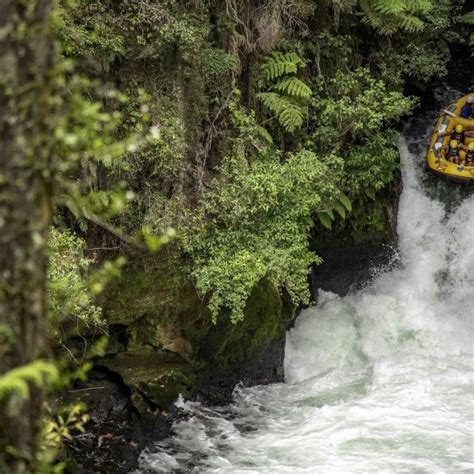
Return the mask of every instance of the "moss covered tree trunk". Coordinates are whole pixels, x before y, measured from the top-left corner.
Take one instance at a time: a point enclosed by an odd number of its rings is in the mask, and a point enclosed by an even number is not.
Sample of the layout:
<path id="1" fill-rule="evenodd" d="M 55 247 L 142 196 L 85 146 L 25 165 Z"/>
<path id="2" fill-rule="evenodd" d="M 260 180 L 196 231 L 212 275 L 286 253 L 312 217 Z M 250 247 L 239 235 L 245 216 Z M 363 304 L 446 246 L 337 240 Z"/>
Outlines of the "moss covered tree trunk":
<path id="1" fill-rule="evenodd" d="M 30 363 L 44 353 L 46 306 L 46 264 L 45 249 L 51 214 L 51 175 L 53 170 L 51 147 L 51 81 L 55 57 L 54 47 L 48 29 L 51 0 L 0 0 L 0 376 L 13 368 Z M 0 400 L 0 472 L 31 472 L 35 456 L 35 441 L 43 399 L 41 388 L 30 386 L 30 398 L 21 397 L 14 390 Z"/>

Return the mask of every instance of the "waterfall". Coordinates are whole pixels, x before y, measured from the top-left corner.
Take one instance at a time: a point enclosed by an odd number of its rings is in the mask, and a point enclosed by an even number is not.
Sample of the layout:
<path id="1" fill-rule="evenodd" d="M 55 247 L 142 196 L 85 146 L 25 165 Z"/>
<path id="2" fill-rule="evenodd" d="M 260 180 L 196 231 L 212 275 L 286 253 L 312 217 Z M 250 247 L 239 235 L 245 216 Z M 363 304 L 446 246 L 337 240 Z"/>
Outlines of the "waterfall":
<path id="1" fill-rule="evenodd" d="M 438 193 L 424 183 L 423 154 L 427 136 L 414 140 L 400 139 L 399 144 L 404 188 L 400 200 L 398 223 L 400 264 L 382 272 L 363 289 L 343 297 L 320 291 L 318 305 L 303 312 L 287 336 L 285 360 L 286 383 L 237 389 L 231 406 L 211 408 L 180 400 L 177 404 L 190 416 L 174 424 L 172 436 L 141 454 L 141 472 L 166 472 L 170 471 L 272 473 L 288 472 L 329 473 L 453 473 L 474 472 L 474 331 L 474 194 L 458 192 L 448 207 Z"/>

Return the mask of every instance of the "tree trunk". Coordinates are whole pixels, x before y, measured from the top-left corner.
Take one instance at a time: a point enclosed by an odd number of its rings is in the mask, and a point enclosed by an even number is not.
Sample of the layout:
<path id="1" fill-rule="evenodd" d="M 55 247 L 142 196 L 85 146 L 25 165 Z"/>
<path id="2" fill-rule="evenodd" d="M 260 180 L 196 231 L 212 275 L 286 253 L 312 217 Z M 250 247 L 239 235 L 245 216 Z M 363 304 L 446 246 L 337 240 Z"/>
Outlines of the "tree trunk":
<path id="1" fill-rule="evenodd" d="M 55 57 L 54 44 L 49 33 L 49 17 L 52 0 L 0 0 L 0 375 L 13 368 L 24 365 L 45 354 L 46 288 L 46 241 L 51 218 L 52 196 L 51 184 L 53 171 L 52 154 L 52 131 L 51 102 Z M 23 399 L 18 395 L 10 395 L 0 400 L 0 472 L 32 472 L 35 455 L 35 444 L 43 396 L 41 388 L 30 386 L 30 399 Z"/>

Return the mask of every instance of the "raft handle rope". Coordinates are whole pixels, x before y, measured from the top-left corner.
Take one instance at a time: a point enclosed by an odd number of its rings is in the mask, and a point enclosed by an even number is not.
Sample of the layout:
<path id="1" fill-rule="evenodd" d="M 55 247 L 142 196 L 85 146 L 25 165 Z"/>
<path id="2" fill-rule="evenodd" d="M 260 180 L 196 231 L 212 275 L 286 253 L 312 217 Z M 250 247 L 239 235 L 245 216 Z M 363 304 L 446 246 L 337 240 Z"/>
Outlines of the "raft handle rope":
<path id="1" fill-rule="evenodd" d="M 455 118 L 459 118 L 456 114 L 446 109 L 443 110 L 443 111 L 445 114 L 450 116 L 451 117 Z"/>

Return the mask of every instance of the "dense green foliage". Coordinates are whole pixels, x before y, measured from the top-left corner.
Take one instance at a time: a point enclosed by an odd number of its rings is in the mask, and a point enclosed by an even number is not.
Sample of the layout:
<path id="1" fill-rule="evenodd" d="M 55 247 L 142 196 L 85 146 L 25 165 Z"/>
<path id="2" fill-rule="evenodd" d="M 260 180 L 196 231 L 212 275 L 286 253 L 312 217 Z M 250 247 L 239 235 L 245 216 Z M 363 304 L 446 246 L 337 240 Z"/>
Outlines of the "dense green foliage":
<path id="1" fill-rule="evenodd" d="M 49 306 L 50 318 L 53 322 L 53 331 L 61 327 L 64 320 L 71 319 L 73 324 L 82 323 L 99 327 L 103 325 L 103 321 L 101 317 L 101 308 L 94 305 L 94 295 L 89 288 L 84 277 L 94 260 L 84 257 L 83 252 L 85 242 L 68 231 L 63 231 L 53 228 L 50 233 L 48 244 L 50 257 L 48 273 L 49 287 Z"/>
<path id="2" fill-rule="evenodd" d="M 322 260 L 310 250 L 309 239 L 343 232 L 355 239 L 370 239 L 387 232 L 391 190 L 398 178 L 397 126 L 418 104 L 406 91 L 424 90 L 431 81 L 446 75 L 451 44 L 473 44 L 473 15 L 462 0 L 284 0 L 277 2 L 195 0 L 147 0 L 123 2 L 108 0 L 64 0 L 57 3 L 52 22 L 61 60 L 47 75 L 52 87 L 43 93 L 45 105 L 54 112 L 48 137 L 42 127 L 38 134 L 41 151 L 52 165 L 43 175 L 48 198 L 46 228 L 49 224 L 49 207 L 54 207 L 54 218 L 48 241 L 48 339 L 57 361 L 39 359 L 4 372 L 0 377 L 0 402 L 14 394 L 18 400 L 29 399 L 31 392 L 42 385 L 66 387 L 75 378 L 84 379 L 92 358 L 105 348 L 106 341 L 96 336 L 107 333 L 114 317 L 120 327 L 130 314 L 118 318 L 106 296 L 98 303 L 110 280 L 129 285 L 130 300 L 144 299 L 139 309 L 131 307 L 134 329 L 127 328 L 127 350 L 146 351 L 151 361 L 159 350 L 174 352 L 191 365 L 213 360 L 218 350 L 221 360 L 238 360 L 223 353 L 227 339 L 218 332 L 225 331 L 236 348 L 243 333 L 256 333 L 255 346 L 280 335 L 283 304 L 291 308 L 309 301 L 307 278 L 311 267 Z M 56 453 L 50 450 L 89 420 L 75 405 L 64 416 L 55 414 L 43 426 L 44 456 L 38 458 L 48 469 Z M 10 327 L 0 324 L 0 358 L 15 339 Z M 178 294 L 187 297 L 158 314 L 154 309 Z M 133 285 L 120 272 L 127 262 L 139 284 Z M 269 326 L 256 327 L 259 315 L 268 315 Z M 10 96 L 19 97 L 36 87 L 33 82 L 24 89 Z M 196 341 L 213 341 L 208 348 L 191 347 Z M 18 29 L 16 40 L 36 34 Z M 79 350 L 71 341 L 78 335 L 85 343 Z M 165 252 L 150 255 L 172 240 Z M 279 306 L 273 315 L 264 304 Z M 47 242 L 37 233 L 38 243 Z"/>
<path id="3" fill-rule="evenodd" d="M 335 156 L 329 156 L 321 159 L 313 152 L 306 150 L 281 156 L 281 152 L 269 142 L 267 132 L 257 125 L 253 116 L 244 114 L 234 102 L 231 106 L 234 124 L 239 130 L 238 138 L 232 140 L 231 147 L 220 168 L 220 178 L 214 180 L 203 204 L 199 224 L 190 236 L 189 249 L 195 263 L 194 272 L 198 288 L 205 294 L 211 294 L 209 305 L 215 319 L 222 309 L 232 309 L 231 319 L 235 321 L 243 318 L 245 304 L 249 294 L 259 281 L 266 277 L 280 287 L 284 285 L 295 301 L 307 301 L 307 275 L 309 266 L 319 260 L 309 251 L 307 242 L 309 230 L 312 225 L 311 214 L 333 200 L 338 193 L 337 183 L 342 165 Z"/>
<path id="4" fill-rule="evenodd" d="M 93 188 L 96 193 L 106 193 L 120 185 L 133 191 L 134 199 L 114 224 L 134 235 L 145 225 L 150 232 L 162 233 L 171 226 L 179 230 L 173 253 L 184 260 L 199 291 L 206 297 L 215 319 L 221 311 L 230 311 L 233 322 L 240 319 L 250 291 L 263 278 L 270 278 L 278 288 L 286 288 L 295 303 L 307 301 L 305 277 L 311 264 L 319 259 L 308 251 L 307 240 L 311 226 L 349 227 L 355 232 L 378 232 L 385 226 L 384 207 L 379 194 L 392 184 L 398 169 L 394 125 L 417 104 L 415 100 L 402 94 L 406 80 L 418 84 L 444 74 L 448 58 L 447 41 L 463 41 L 451 26 L 462 12 L 461 5 L 445 0 L 400 1 L 374 0 L 316 1 L 302 0 L 260 8 L 253 2 L 152 2 L 111 4 L 107 1 L 91 2 L 82 0 L 62 13 L 59 30 L 65 54 L 89 75 L 105 84 L 112 82 L 126 97 L 136 97 L 120 107 L 123 133 L 136 130 L 143 107 L 137 91 L 146 91 L 148 129 L 153 132 L 141 149 L 101 163 Z"/>

